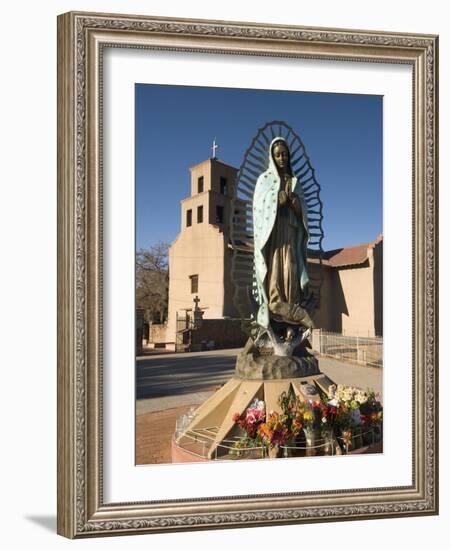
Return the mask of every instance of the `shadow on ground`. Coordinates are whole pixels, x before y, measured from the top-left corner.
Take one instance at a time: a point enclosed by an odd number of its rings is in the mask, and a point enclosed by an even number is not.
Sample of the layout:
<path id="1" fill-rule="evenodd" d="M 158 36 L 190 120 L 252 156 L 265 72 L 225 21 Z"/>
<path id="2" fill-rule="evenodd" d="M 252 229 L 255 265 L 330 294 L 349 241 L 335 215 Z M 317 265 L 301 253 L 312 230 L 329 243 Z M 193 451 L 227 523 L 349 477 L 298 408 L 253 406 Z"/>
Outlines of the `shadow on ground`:
<path id="1" fill-rule="evenodd" d="M 181 395 L 210 390 L 214 386 L 220 385 L 227 381 L 234 370 L 236 359 L 234 355 L 226 356 L 199 356 L 191 357 L 187 355 L 172 356 L 139 361 L 136 366 L 136 398 L 141 399 L 174 395 Z"/>

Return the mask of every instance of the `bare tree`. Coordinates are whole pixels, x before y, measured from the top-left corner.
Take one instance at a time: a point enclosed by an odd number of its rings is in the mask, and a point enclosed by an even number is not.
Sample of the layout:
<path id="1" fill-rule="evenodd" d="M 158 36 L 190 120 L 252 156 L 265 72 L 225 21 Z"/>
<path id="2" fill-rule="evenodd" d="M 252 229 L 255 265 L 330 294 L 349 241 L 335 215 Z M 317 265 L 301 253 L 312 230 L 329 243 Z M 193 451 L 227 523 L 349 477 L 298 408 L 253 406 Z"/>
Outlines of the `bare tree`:
<path id="1" fill-rule="evenodd" d="M 168 289 L 169 283 L 168 260 L 168 255 L 169 245 L 164 242 L 160 242 L 147 249 L 140 249 L 136 254 L 136 307 L 146 310 L 146 322 L 151 321 L 161 323 L 165 322 L 167 318 L 168 308 Z"/>

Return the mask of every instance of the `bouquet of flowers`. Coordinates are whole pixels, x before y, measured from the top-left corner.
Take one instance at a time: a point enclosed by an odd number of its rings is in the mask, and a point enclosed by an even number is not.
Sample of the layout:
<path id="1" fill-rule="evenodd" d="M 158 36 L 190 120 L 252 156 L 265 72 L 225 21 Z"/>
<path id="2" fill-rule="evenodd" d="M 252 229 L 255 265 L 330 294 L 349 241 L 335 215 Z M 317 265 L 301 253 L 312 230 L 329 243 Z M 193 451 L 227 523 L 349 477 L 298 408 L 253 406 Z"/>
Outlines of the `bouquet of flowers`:
<path id="1" fill-rule="evenodd" d="M 289 393 L 283 392 L 280 397 L 279 401 L 284 414 L 287 419 L 287 424 L 289 439 L 294 439 L 298 437 L 304 429 L 309 430 L 315 430 L 321 433 L 329 431 L 334 422 L 337 410 L 334 406 L 318 401 L 312 400 L 300 401 L 290 389 Z"/>
<path id="2" fill-rule="evenodd" d="M 233 421 L 242 428 L 250 439 L 255 439 L 259 425 L 265 420 L 265 405 L 263 401 L 255 399 L 242 415 L 236 412 L 233 416 Z"/>
<path id="3" fill-rule="evenodd" d="M 292 386 L 288 392 L 283 392 L 279 398 L 281 413 L 271 411 L 267 414 L 264 401 L 255 399 L 243 413 L 235 413 L 232 418 L 235 423 L 245 433 L 234 443 L 234 448 L 243 451 L 256 448 L 274 450 L 286 445 L 292 444 L 304 434 L 310 433 L 309 437 L 320 437 L 327 440 L 334 434 L 343 444 L 347 450 L 353 443 L 354 436 L 364 436 L 361 432 L 362 427 L 366 426 L 371 428 L 379 426 L 382 422 L 382 406 L 378 395 L 369 390 L 365 391 L 351 386 L 330 386 L 329 394 L 332 399 L 302 401 L 294 392 Z"/>
<path id="4" fill-rule="evenodd" d="M 252 403 L 242 414 L 238 413 L 234 413 L 233 420 L 245 433 L 233 446 L 238 449 L 247 448 L 263 447 L 271 449 L 279 447 L 285 443 L 288 432 L 284 415 L 272 411 L 266 415 L 264 401 L 260 401 L 255 399 Z"/>
<path id="5" fill-rule="evenodd" d="M 363 425 L 372 426 L 370 427 L 378 426 L 382 423 L 383 415 L 383 408 L 379 400 L 379 396 L 373 392 L 368 392 L 366 402 L 361 403 L 360 407 L 361 417 L 361 422 Z"/>
<path id="6" fill-rule="evenodd" d="M 356 430 L 366 426 L 371 427 L 379 426 L 382 421 L 382 407 L 378 394 L 371 390 L 364 391 L 362 389 L 350 386 L 339 385 L 330 387 L 330 392 L 334 398 L 327 403 L 336 407 L 335 425 L 337 433 L 340 433 L 341 439 L 347 449 L 352 445 L 352 436 Z"/>
<path id="7" fill-rule="evenodd" d="M 286 425 L 286 418 L 282 415 L 276 412 L 270 412 L 265 421 L 258 428 L 258 435 L 263 446 L 271 449 L 282 446 L 285 444 L 288 433 L 288 429 Z"/>

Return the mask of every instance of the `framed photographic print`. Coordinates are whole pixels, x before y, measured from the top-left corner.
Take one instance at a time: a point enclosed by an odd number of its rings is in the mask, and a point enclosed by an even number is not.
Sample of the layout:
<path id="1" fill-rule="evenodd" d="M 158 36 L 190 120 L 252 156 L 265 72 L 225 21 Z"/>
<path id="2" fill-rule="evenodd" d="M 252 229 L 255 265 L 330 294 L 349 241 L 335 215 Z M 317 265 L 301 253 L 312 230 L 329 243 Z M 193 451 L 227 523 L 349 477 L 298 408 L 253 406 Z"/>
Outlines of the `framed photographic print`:
<path id="1" fill-rule="evenodd" d="M 438 512 L 437 423 L 437 36 L 87 13 L 67 13 L 58 18 L 58 312 L 58 533 L 75 537 L 434 514 Z"/>

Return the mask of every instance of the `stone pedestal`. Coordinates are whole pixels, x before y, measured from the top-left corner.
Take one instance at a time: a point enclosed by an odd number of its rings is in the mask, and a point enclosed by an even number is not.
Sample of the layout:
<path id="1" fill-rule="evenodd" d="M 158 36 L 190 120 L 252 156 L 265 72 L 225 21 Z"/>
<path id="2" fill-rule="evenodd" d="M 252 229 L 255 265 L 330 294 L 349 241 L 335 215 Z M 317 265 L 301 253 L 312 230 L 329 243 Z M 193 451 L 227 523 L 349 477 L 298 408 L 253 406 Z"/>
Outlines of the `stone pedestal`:
<path id="1" fill-rule="evenodd" d="M 233 420 L 235 413 L 242 414 L 255 398 L 265 401 L 266 411 L 282 412 L 278 400 L 282 393 L 292 390 L 300 400 L 321 401 L 320 393 L 330 396 L 329 388 L 333 383 L 328 377 L 320 372 L 317 359 L 313 356 L 298 358 L 294 357 L 262 356 L 255 358 L 249 354 L 238 356 L 235 376 L 231 379 L 197 409 L 194 418 L 189 426 L 175 441 L 176 446 L 189 449 L 196 446 L 206 450 L 203 456 L 209 459 L 217 459 L 227 454 L 232 447 L 232 437 L 238 434 L 238 428 Z M 341 452 L 336 441 L 336 453 Z"/>

